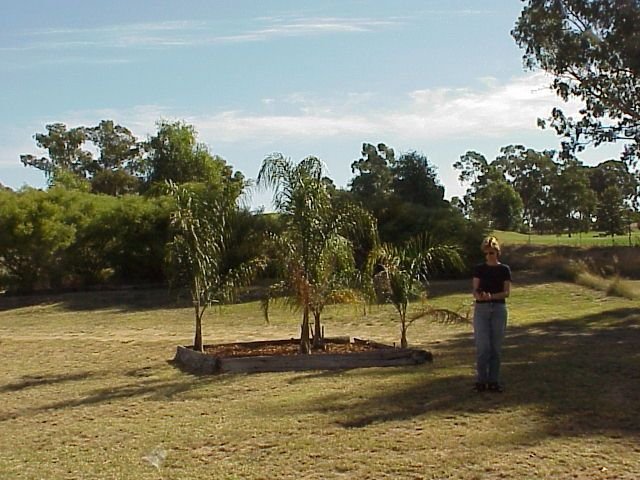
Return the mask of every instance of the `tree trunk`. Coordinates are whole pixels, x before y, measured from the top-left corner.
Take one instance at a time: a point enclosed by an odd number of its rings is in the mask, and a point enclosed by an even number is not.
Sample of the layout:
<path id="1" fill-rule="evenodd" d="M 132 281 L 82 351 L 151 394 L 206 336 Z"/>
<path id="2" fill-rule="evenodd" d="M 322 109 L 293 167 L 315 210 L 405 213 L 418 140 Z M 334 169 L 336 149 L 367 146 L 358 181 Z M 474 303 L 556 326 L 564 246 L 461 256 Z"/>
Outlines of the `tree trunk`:
<path id="1" fill-rule="evenodd" d="M 314 348 L 322 348 L 324 341 L 323 343 L 322 329 L 320 320 L 321 316 L 320 312 L 313 311 L 314 319 L 313 344 Z"/>
<path id="2" fill-rule="evenodd" d="M 200 311 L 200 306 L 197 302 L 195 305 L 195 327 L 194 350 L 201 352 L 203 351 L 202 332 L 202 313 L 204 313 Z"/>
<path id="3" fill-rule="evenodd" d="M 309 308 L 305 305 L 303 313 L 303 321 L 301 327 L 301 333 L 300 352 L 303 354 L 309 354 L 311 351 L 309 321 Z"/>
<path id="4" fill-rule="evenodd" d="M 407 334 L 407 330 L 406 319 L 402 317 L 401 322 L 401 348 L 408 348 Z"/>

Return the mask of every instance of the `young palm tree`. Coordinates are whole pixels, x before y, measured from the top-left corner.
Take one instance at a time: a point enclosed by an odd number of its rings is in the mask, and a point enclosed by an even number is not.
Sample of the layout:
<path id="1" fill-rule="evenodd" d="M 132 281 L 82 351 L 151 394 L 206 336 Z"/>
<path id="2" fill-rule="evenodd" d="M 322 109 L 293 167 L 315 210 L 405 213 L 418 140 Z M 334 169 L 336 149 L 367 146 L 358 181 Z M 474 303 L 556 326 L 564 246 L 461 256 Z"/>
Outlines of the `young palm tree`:
<path id="1" fill-rule="evenodd" d="M 259 186 L 274 188 L 274 206 L 284 218 L 286 227 L 282 235 L 274 239 L 275 251 L 283 268 L 284 281 L 280 285 L 285 292 L 289 292 L 297 305 L 302 308 L 301 343 L 301 352 L 310 354 L 310 315 L 315 316 L 314 345 L 320 347 L 322 329 L 320 321 L 322 311 L 330 294 L 345 283 L 354 264 L 352 244 L 348 238 L 357 231 L 364 231 L 373 236 L 376 228 L 370 216 L 352 206 L 338 208 L 333 204 L 327 185 L 323 180 L 324 164 L 317 157 L 307 157 L 297 164 L 279 154 L 274 154 L 264 159 L 257 181 Z"/>
<path id="2" fill-rule="evenodd" d="M 239 288 L 250 283 L 256 273 L 264 264 L 264 259 L 257 258 L 231 268 L 224 262 L 228 244 L 230 218 L 237 212 L 234 196 L 213 191 L 202 185 L 195 187 L 179 186 L 169 181 L 168 189 L 176 204 L 171 220 L 174 236 L 168 246 L 167 259 L 170 269 L 171 285 L 188 285 L 194 308 L 195 322 L 194 350 L 203 351 L 202 330 L 202 319 L 208 306 L 233 301 Z"/>
<path id="3" fill-rule="evenodd" d="M 401 327 L 401 348 L 408 348 L 407 331 L 414 319 L 407 320 L 407 311 L 409 302 L 425 290 L 428 283 L 428 278 L 435 272 L 441 270 L 458 270 L 463 268 L 463 261 L 458 251 L 455 247 L 447 245 L 434 245 L 427 234 L 422 234 L 411 239 L 400 247 L 389 244 L 383 244 L 375 250 L 370 258 L 370 270 L 380 270 L 375 274 L 379 285 L 382 285 L 386 299 L 393 304 L 399 315 Z"/>

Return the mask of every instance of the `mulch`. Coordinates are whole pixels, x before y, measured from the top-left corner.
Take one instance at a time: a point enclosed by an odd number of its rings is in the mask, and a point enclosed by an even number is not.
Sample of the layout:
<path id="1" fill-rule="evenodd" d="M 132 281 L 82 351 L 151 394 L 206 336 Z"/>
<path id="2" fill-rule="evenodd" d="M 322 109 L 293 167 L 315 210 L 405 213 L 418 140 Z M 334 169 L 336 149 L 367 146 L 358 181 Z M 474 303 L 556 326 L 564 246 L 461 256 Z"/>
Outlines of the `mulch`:
<path id="1" fill-rule="evenodd" d="M 298 341 L 292 341 L 289 343 L 284 343 L 280 342 L 271 344 L 263 341 L 259 344 L 243 343 L 239 343 L 219 345 L 209 345 L 204 347 L 204 353 L 208 355 L 222 357 L 239 357 L 262 356 L 291 355 L 296 355 L 300 354 L 300 347 Z M 312 348 L 312 354 L 333 354 L 363 352 L 375 350 L 377 348 L 366 343 L 343 343 L 325 342 L 323 349 L 316 349 Z"/>

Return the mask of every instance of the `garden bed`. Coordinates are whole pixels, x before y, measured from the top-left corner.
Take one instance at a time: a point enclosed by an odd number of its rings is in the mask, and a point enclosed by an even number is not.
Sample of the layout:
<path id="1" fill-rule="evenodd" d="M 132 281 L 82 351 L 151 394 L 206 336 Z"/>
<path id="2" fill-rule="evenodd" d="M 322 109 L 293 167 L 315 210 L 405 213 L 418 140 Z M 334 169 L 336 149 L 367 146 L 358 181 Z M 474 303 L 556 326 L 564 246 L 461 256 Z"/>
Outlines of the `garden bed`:
<path id="1" fill-rule="evenodd" d="M 314 370 L 330 370 L 422 364 L 432 360 L 432 354 L 424 350 L 404 348 L 397 348 L 392 346 L 355 338 L 341 337 L 337 338 L 324 338 L 324 349 L 314 349 L 311 354 L 305 355 L 299 352 L 299 339 L 244 342 L 204 346 L 204 353 L 195 351 L 190 347 L 178 346 L 174 360 L 189 370 L 201 373 L 247 373 Z"/>

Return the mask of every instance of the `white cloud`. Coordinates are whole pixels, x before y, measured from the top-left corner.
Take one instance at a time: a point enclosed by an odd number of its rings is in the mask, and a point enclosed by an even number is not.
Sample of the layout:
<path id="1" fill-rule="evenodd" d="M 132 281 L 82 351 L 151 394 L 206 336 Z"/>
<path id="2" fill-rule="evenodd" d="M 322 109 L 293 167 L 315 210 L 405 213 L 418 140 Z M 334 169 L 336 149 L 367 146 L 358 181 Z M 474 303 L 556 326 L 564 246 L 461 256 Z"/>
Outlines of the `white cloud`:
<path id="1" fill-rule="evenodd" d="M 201 21 L 174 21 L 151 23 L 118 24 L 92 28 L 62 29 L 49 29 L 26 31 L 21 34 L 14 45 L 7 45 L 0 47 L 0 51 L 21 51 L 32 50 L 37 51 L 64 50 L 68 51 L 101 48 L 165 48 L 199 46 L 215 44 L 268 41 L 274 38 L 370 32 L 397 26 L 402 23 L 397 19 L 389 19 L 325 17 L 262 17 L 264 18 L 242 19 L 242 23 L 232 28 L 230 32 L 222 34 L 220 26 L 213 23 Z M 247 28 L 246 24 L 255 24 Z"/>
<path id="2" fill-rule="evenodd" d="M 338 98 L 323 99 L 313 95 L 294 93 L 282 98 L 267 98 L 262 101 L 262 106 L 269 106 L 267 115 L 238 110 L 217 112 L 213 114 L 198 114 L 170 109 L 159 105 L 142 105 L 125 110 L 105 109 L 94 111 L 69 111 L 64 118 L 42 120 L 41 125 L 60 120 L 70 126 L 97 124 L 101 119 L 111 119 L 129 128 L 140 138 L 155 132 L 155 123 L 160 119 L 175 119 L 184 120 L 194 125 L 199 133 L 202 141 L 218 144 L 250 141 L 260 143 L 287 140 L 322 139 L 354 137 L 391 136 L 408 141 L 442 140 L 449 138 L 473 138 L 513 136 L 519 133 L 538 130 L 536 118 L 548 116 L 553 106 L 561 105 L 568 111 L 576 111 L 576 104 L 563 104 L 549 88 L 549 78 L 543 74 L 531 74 L 503 83 L 493 80 L 476 89 L 424 89 L 407 93 L 404 101 L 398 100 L 394 109 L 381 110 L 376 95 L 371 92 L 350 93 Z"/>
<path id="3" fill-rule="evenodd" d="M 265 113 L 235 110 L 204 114 L 181 111 L 158 105 L 142 105 L 123 110 L 109 109 L 69 112 L 61 117 L 36 119 L 0 137 L 0 182 L 7 168 L 18 166 L 20 153 L 38 153 L 32 138 L 35 132 L 43 131 L 46 123 L 63 122 L 68 126 L 95 125 L 102 119 L 111 119 L 128 128 L 139 138 L 143 139 L 155 133 L 157 120 L 183 120 L 195 126 L 199 140 L 212 147 L 213 153 L 222 153 L 233 163 L 246 159 L 236 166 L 250 176 L 255 165 L 246 158 L 278 150 L 313 153 L 318 146 L 327 154 L 334 145 L 359 144 L 363 141 L 385 141 L 397 148 L 415 148 L 424 151 L 434 158 L 447 185 L 456 195 L 455 176 L 448 163 L 467 149 L 478 149 L 490 157 L 493 149 L 511 143 L 520 143 L 536 148 L 551 148 L 559 146 L 552 132 L 541 132 L 535 123 L 538 117 L 546 118 L 554 106 L 561 106 L 569 115 L 577 111 L 577 103 L 562 103 L 548 87 L 550 79 L 543 74 L 530 74 L 502 82 L 493 79 L 481 81 L 477 89 L 424 89 L 406 93 L 403 99 L 396 99 L 395 108 L 380 109 L 380 96 L 370 92 L 346 94 L 338 98 L 325 98 L 297 93 L 281 98 L 268 98 L 257 107 Z M 344 165 L 332 165 L 338 184 L 345 183 L 350 171 Z M 605 153 L 601 150 L 590 160 L 601 161 Z M 616 154 L 612 151 L 605 156 L 612 157 Z"/>
<path id="4" fill-rule="evenodd" d="M 410 92 L 405 103 L 398 103 L 397 108 L 381 111 L 375 102 L 375 97 L 370 93 L 359 95 L 348 95 L 356 101 L 352 103 L 342 98 L 319 100 L 299 93 L 291 95 L 284 100 L 298 107 L 298 113 L 260 115 L 239 111 L 230 111 L 209 115 L 193 116 L 189 118 L 203 134 L 211 135 L 217 142 L 236 142 L 245 139 L 268 142 L 275 138 L 324 138 L 354 136 L 389 135 L 408 140 L 440 140 L 448 138 L 512 136 L 517 133 L 537 130 L 536 119 L 548 117 L 552 107 L 562 103 L 548 87 L 550 79 L 541 73 L 512 79 L 508 83 L 491 82 L 479 90 L 463 89 L 433 89 Z M 576 104 L 564 104 L 563 108 L 569 111 L 576 110 Z"/>

